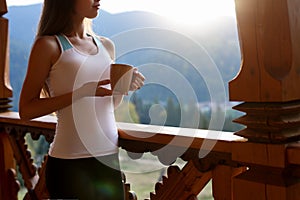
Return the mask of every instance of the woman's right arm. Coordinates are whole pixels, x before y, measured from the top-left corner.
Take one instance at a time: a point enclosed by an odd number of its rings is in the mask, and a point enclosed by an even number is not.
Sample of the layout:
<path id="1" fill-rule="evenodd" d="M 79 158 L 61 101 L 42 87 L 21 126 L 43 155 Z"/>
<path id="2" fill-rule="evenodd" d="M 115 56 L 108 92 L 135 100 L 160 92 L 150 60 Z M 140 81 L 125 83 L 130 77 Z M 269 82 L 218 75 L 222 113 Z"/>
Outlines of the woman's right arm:
<path id="1" fill-rule="evenodd" d="M 71 105 L 73 100 L 76 100 L 86 96 L 102 96 L 111 95 L 111 91 L 99 86 L 107 84 L 110 82 L 106 80 L 97 83 L 93 82 L 85 84 L 80 88 L 72 92 L 67 93 L 62 95 L 53 97 L 41 98 L 40 95 L 42 89 L 47 78 L 52 65 L 56 62 L 60 55 L 60 49 L 56 40 L 54 36 L 45 36 L 37 39 L 33 46 L 30 54 L 27 72 L 23 85 L 22 90 L 20 95 L 19 110 L 19 114 L 22 119 L 28 120 L 50 114 L 54 112 L 67 106 Z M 98 85 L 97 90 L 95 95 L 95 85 Z"/>
<path id="2" fill-rule="evenodd" d="M 23 85 L 20 96 L 19 109 L 19 114 L 22 119 L 28 120 L 45 115 L 55 112 L 59 109 L 71 104 L 72 98 L 72 94 L 70 93 L 61 96 L 49 98 L 41 98 L 40 94 L 52 65 L 53 65 L 58 58 L 60 54 L 60 50 L 55 38 L 50 36 L 46 36 L 44 37 L 37 38 L 32 48 L 29 59 L 27 73 Z"/>

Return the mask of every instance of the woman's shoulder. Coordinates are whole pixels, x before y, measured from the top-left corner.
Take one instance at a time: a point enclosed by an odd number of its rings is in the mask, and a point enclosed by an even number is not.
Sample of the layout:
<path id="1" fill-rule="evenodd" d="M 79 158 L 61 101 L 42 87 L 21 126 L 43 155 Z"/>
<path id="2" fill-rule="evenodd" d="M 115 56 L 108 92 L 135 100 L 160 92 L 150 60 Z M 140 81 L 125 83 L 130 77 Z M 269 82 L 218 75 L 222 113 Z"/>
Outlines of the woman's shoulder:
<path id="1" fill-rule="evenodd" d="M 37 50 L 35 51 L 40 51 L 45 53 L 49 55 L 53 63 L 56 61 L 59 56 L 61 51 L 59 45 L 55 36 L 39 36 L 37 37 L 36 37 L 33 45 L 33 49 Z"/>
<path id="2" fill-rule="evenodd" d="M 115 57 L 115 46 L 113 42 L 113 41 L 106 37 L 102 36 L 98 36 L 98 37 L 103 45 L 106 49 L 110 55 L 113 60 Z"/>
<path id="3" fill-rule="evenodd" d="M 115 47 L 113 41 L 106 37 L 102 36 L 98 36 L 103 45 L 109 50 L 114 50 Z"/>
<path id="4" fill-rule="evenodd" d="M 59 46 L 55 37 L 56 36 L 38 36 L 37 38 L 36 36 L 33 46 L 36 48 L 43 49 L 45 52 L 45 50 L 57 52 L 55 51 L 59 50 Z"/>
<path id="5" fill-rule="evenodd" d="M 102 36 L 98 36 L 98 37 L 103 44 L 109 45 L 114 47 L 114 44 L 112 40 L 106 37 Z"/>
<path id="6" fill-rule="evenodd" d="M 52 44 L 56 43 L 56 39 L 55 36 L 38 36 L 35 38 L 35 42 L 33 43 L 40 45 L 54 45 Z"/>

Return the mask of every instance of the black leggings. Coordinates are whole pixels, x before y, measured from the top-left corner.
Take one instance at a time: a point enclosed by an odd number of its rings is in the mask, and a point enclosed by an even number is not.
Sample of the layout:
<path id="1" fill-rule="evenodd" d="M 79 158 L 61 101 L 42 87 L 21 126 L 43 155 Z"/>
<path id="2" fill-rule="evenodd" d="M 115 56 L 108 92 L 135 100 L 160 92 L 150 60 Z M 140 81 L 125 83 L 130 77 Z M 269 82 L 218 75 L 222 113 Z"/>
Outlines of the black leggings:
<path id="1" fill-rule="evenodd" d="M 64 159 L 55 158 L 49 156 L 48 159 L 46 169 L 46 184 L 50 195 L 50 199 L 68 199 L 91 200 L 124 200 L 124 194 L 122 180 L 119 165 L 118 154 L 113 155 L 105 156 L 97 158 Z"/>

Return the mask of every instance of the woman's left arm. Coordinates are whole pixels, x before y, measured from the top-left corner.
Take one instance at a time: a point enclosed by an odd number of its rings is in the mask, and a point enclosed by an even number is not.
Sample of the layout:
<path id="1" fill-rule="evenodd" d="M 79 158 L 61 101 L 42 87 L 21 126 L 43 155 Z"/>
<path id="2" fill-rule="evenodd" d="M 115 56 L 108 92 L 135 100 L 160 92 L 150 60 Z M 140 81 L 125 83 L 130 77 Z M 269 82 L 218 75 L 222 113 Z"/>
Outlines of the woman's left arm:
<path id="1" fill-rule="evenodd" d="M 108 52 L 110 56 L 110 57 L 114 62 L 115 60 L 115 47 L 114 42 L 109 39 L 105 37 L 101 36 L 100 39 L 100 40 Z M 113 94 L 113 98 L 114 106 L 115 108 L 119 106 L 121 103 L 123 99 L 123 95 L 119 95 Z"/>

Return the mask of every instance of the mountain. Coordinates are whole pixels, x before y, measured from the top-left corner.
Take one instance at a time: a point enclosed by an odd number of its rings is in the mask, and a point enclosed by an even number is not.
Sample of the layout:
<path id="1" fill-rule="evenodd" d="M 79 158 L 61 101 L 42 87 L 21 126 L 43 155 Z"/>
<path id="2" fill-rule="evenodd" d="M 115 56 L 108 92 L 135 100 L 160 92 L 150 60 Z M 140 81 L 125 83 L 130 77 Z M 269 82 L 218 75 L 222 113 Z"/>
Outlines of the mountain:
<path id="1" fill-rule="evenodd" d="M 191 91 L 196 95 L 198 101 L 209 101 L 211 97 L 211 92 L 220 92 L 218 91 L 210 91 L 209 88 L 215 88 L 214 84 L 221 80 L 226 90 L 227 96 L 227 83 L 238 73 L 240 62 L 240 54 L 235 19 L 228 17 L 220 18 L 208 24 L 201 25 L 185 26 L 179 24 L 152 13 L 138 11 L 115 14 L 111 14 L 102 10 L 99 15 L 93 22 L 94 31 L 98 34 L 111 38 L 115 42 L 117 53 L 117 62 L 129 63 L 139 67 L 143 73 L 146 73 L 149 84 L 137 93 L 146 101 L 150 101 L 157 100 L 166 102 L 169 97 L 181 99 L 192 96 Z M 9 13 L 4 16 L 10 20 L 10 78 L 12 86 L 14 90 L 13 105 L 13 109 L 17 111 L 18 100 L 21 87 L 25 75 L 29 52 L 34 39 L 37 25 L 41 10 L 41 4 L 26 6 L 13 6 L 8 8 Z M 187 88 L 191 88 L 189 94 Z"/>

